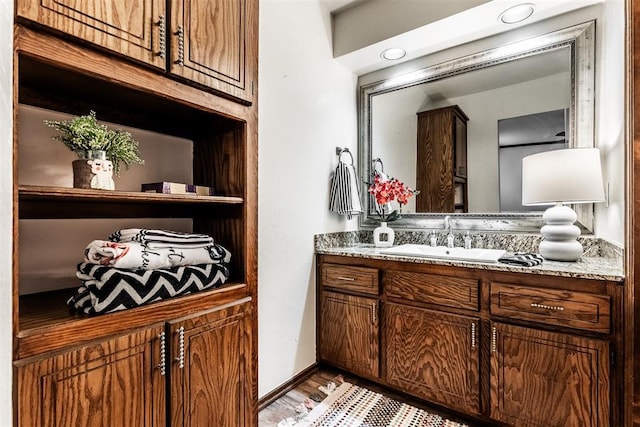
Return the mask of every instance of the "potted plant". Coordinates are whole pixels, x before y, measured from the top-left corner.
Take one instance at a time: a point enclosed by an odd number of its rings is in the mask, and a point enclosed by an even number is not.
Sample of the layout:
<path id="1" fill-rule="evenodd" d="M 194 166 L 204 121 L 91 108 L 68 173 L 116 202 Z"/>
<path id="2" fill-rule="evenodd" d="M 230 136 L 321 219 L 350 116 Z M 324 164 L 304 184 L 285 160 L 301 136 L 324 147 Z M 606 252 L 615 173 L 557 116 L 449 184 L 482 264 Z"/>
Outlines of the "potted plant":
<path id="1" fill-rule="evenodd" d="M 69 149 L 77 154 L 79 159 L 73 162 L 74 178 L 74 188 L 114 189 L 112 174 L 118 176 L 123 163 L 127 170 L 132 164 L 144 164 L 138 149 L 138 144 L 129 132 L 110 128 L 98 122 L 94 110 L 87 115 L 75 117 L 67 121 L 54 121 L 44 120 L 45 124 L 58 130 L 61 134 L 53 136 L 53 139 L 61 142 Z"/>

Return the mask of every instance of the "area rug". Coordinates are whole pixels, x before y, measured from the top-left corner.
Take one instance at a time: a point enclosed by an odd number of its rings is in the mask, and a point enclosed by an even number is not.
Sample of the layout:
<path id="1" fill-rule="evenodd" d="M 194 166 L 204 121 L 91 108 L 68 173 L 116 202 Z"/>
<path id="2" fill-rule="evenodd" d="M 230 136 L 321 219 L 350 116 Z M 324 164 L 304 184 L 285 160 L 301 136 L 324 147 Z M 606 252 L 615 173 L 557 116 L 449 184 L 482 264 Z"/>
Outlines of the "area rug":
<path id="1" fill-rule="evenodd" d="M 334 390 L 321 402 L 309 412 L 294 418 L 289 418 L 280 422 L 277 427 L 299 426 L 304 427 L 447 427 L 464 427 L 464 424 L 445 419 L 440 416 L 400 402 L 383 395 L 347 382 L 344 382 Z"/>

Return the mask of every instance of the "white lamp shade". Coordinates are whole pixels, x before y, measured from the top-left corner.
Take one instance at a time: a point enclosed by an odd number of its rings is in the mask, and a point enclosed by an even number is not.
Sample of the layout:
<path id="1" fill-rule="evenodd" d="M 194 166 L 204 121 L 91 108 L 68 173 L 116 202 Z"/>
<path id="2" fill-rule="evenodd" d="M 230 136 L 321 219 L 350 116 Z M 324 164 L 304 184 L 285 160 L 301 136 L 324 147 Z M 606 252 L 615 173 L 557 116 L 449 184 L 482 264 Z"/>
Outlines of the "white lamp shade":
<path id="1" fill-rule="evenodd" d="M 599 148 L 572 148 L 544 152 L 525 157 L 522 161 L 522 205 L 541 205 L 561 203 L 569 204 L 599 202 L 604 201 L 604 193 Z"/>

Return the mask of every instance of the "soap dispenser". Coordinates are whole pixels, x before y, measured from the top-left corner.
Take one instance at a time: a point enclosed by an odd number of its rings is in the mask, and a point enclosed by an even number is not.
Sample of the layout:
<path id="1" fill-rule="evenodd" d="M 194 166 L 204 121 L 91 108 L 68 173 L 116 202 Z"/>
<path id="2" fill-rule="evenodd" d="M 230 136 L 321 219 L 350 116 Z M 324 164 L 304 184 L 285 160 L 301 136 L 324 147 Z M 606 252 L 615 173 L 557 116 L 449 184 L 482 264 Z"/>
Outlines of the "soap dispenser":
<path id="1" fill-rule="evenodd" d="M 435 231 L 432 231 L 430 238 L 430 246 L 432 247 L 436 247 L 437 245 L 437 237 L 435 233 Z"/>

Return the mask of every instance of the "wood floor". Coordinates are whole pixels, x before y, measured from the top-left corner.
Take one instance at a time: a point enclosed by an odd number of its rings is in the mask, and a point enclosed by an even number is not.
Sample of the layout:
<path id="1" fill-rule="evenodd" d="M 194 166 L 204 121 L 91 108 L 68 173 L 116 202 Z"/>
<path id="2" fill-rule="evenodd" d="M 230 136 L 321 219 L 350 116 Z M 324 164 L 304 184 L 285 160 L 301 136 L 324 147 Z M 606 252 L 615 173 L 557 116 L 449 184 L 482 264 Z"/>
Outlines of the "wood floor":
<path id="1" fill-rule="evenodd" d="M 426 406 L 420 402 L 412 400 L 406 396 L 396 394 L 383 389 L 370 382 L 354 377 L 332 368 L 322 367 L 314 372 L 296 387 L 270 404 L 259 412 L 259 419 L 258 423 L 259 427 L 267 427 L 276 426 L 280 421 L 289 417 L 294 417 L 297 415 L 296 408 L 312 395 L 321 399 L 327 397 L 317 389 L 321 386 L 325 386 L 331 381 L 335 381 L 336 375 L 343 375 L 345 381 L 365 387 L 369 389 L 386 395 L 395 399 L 429 411 L 433 413 L 437 413 L 444 417 L 467 424 L 470 427 L 481 427 L 481 424 L 472 424 L 467 420 L 461 419 L 457 419 L 450 414 L 445 414 L 432 407 Z"/>

